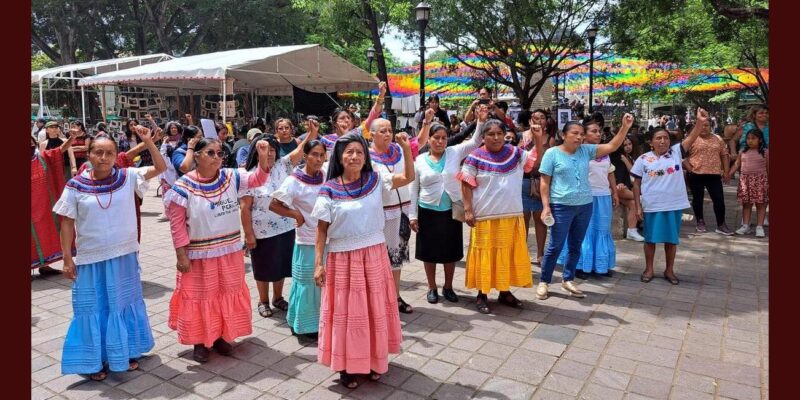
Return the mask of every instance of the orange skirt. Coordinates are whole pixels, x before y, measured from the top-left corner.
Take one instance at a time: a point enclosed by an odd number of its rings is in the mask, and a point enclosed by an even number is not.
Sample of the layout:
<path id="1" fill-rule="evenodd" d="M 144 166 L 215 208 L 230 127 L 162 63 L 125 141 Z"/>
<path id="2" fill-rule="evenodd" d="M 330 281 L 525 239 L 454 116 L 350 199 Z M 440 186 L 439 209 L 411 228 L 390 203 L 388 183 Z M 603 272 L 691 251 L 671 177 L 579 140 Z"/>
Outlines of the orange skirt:
<path id="1" fill-rule="evenodd" d="M 176 288 L 171 298 L 168 324 L 171 329 L 177 330 L 179 343 L 189 345 L 202 344 L 210 348 L 219 337 L 229 342 L 252 333 L 252 316 L 249 290 L 245 282 L 244 260 L 242 250 L 218 257 L 191 260 L 191 271 L 187 273 L 177 273 Z"/>

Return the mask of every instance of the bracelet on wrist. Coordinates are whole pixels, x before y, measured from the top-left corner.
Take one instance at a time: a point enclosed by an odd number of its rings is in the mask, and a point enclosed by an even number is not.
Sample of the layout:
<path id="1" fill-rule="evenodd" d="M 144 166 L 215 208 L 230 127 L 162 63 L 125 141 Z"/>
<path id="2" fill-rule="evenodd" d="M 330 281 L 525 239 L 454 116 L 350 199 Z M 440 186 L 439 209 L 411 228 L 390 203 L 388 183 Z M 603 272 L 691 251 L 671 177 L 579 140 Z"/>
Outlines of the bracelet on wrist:
<path id="1" fill-rule="evenodd" d="M 196 149 L 192 148 L 188 148 L 187 151 L 190 150 L 194 151 Z"/>

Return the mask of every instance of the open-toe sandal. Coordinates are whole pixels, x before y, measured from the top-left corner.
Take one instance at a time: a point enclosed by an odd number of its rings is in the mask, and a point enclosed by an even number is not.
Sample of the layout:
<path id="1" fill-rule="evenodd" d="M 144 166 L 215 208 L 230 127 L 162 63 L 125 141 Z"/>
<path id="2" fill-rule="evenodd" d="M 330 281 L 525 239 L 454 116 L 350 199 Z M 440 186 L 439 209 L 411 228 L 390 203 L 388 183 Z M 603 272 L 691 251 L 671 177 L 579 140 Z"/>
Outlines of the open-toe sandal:
<path id="1" fill-rule="evenodd" d="M 139 363 L 138 361 L 134 359 L 130 359 L 129 362 L 129 367 L 127 371 L 133 371 L 139 369 Z"/>
<path id="2" fill-rule="evenodd" d="M 679 281 L 677 277 L 670 277 L 665 274 L 663 275 L 664 279 L 671 283 L 673 285 L 678 285 L 679 283 Z"/>
<path id="3" fill-rule="evenodd" d="M 368 376 L 371 381 L 376 382 L 374 381 L 378 381 L 381 379 L 382 375 L 372 370 L 371 370 Z"/>
<path id="4" fill-rule="evenodd" d="M 272 310 L 267 302 L 259 302 L 258 307 L 258 311 L 260 316 L 265 317 L 263 318 L 271 317 L 273 314 Z"/>
<path id="5" fill-rule="evenodd" d="M 413 312 L 413 310 L 412 306 L 407 303 L 400 297 L 398 297 L 398 307 L 400 312 L 402 313 L 409 314 Z"/>
<path id="6" fill-rule="evenodd" d="M 640 277 L 641 282 L 647 283 L 651 281 L 653 279 L 653 275 L 650 275 L 648 276 L 643 273 Z"/>
<path id="7" fill-rule="evenodd" d="M 502 293 L 498 296 L 498 302 L 505 305 L 515 308 L 523 308 L 523 303 L 519 300 L 510 292 L 506 292 Z"/>
<path id="8" fill-rule="evenodd" d="M 274 307 L 283 311 L 287 311 L 289 306 L 288 302 L 282 297 L 279 298 L 274 300 L 273 300 L 272 304 Z"/>
<path id="9" fill-rule="evenodd" d="M 102 381 L 106 379 L 108 375 L 108 374 L 104 369 L 100 371 L 90 375 L 90 379 L 94 381 Z"/>
<path id="10" fill-rule="evenodd" d="M 355 375 L 346 373 L 347 372 L 342 371 L 341 373 L 340 371 L 340 383 L 345 387 L 348 389 L 356 389 L 359 385 L 358 381 L 356 379 Z"/>

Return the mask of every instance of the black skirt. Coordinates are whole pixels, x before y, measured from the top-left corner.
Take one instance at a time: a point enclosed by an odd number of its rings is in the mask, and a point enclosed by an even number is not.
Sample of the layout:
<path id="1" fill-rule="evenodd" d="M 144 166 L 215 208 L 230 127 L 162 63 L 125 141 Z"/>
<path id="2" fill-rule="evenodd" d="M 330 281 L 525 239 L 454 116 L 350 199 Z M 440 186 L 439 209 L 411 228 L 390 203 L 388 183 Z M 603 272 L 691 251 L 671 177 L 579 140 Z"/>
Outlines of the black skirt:
<path id="1" fill-rule="evenodd" d="M 418 206 L 418 223 L 419 227 L 416 237 L 415 258 L 420 261 L 440 264 L 457 262 L 463 258 L 463 226 L 461 222 L 452 219 L 452 210 L 442 211 L 435 211 Z"/>
<path id="2" fill-rule="evenodd" d="M 294 230 L 275 236 L 268 238 L 256 240 L 256 247 L 251 250 L 251 258 L 254 277 L 256 281 L 269 282 L 275 282 L 291 276 L 291 267 L 295 236 L 295 230 Z"/>

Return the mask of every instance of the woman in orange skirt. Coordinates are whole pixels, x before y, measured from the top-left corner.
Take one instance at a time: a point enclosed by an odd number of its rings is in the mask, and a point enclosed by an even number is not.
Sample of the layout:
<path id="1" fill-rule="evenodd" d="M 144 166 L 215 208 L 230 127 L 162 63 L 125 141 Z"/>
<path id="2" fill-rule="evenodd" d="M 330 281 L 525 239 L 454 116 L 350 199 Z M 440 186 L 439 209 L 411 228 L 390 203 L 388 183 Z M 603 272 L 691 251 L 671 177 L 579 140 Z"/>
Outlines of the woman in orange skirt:
<path id="1" fill-rule="evenodd" d="M 262 141 L 256 146 L 260 167 L 249 173 L 243 169 L 221 168 L 224 156 L 220 142 L 215 139 L 202 139 L 188 150 L 194 150 L 197 167 L 177 180 L 164 197 L 177 257 L 177 283 L 170 302 L 170 313 L 168 323 L 171 329 L 177 330 L 180 344 L 194 345 L 193 358 L 201 364 L 209 359 L 209 348 L 213 347 L 219 354 L 228 355 L 234 350 L 230 342 L 239 337 L 252 333 L 249 291 L 244 279 L 244 262 L 240 234 L 239 197 L 249 188 L 263 185 L 267 180 L 269 172 L 267 161 L 268 145 Z"/>

